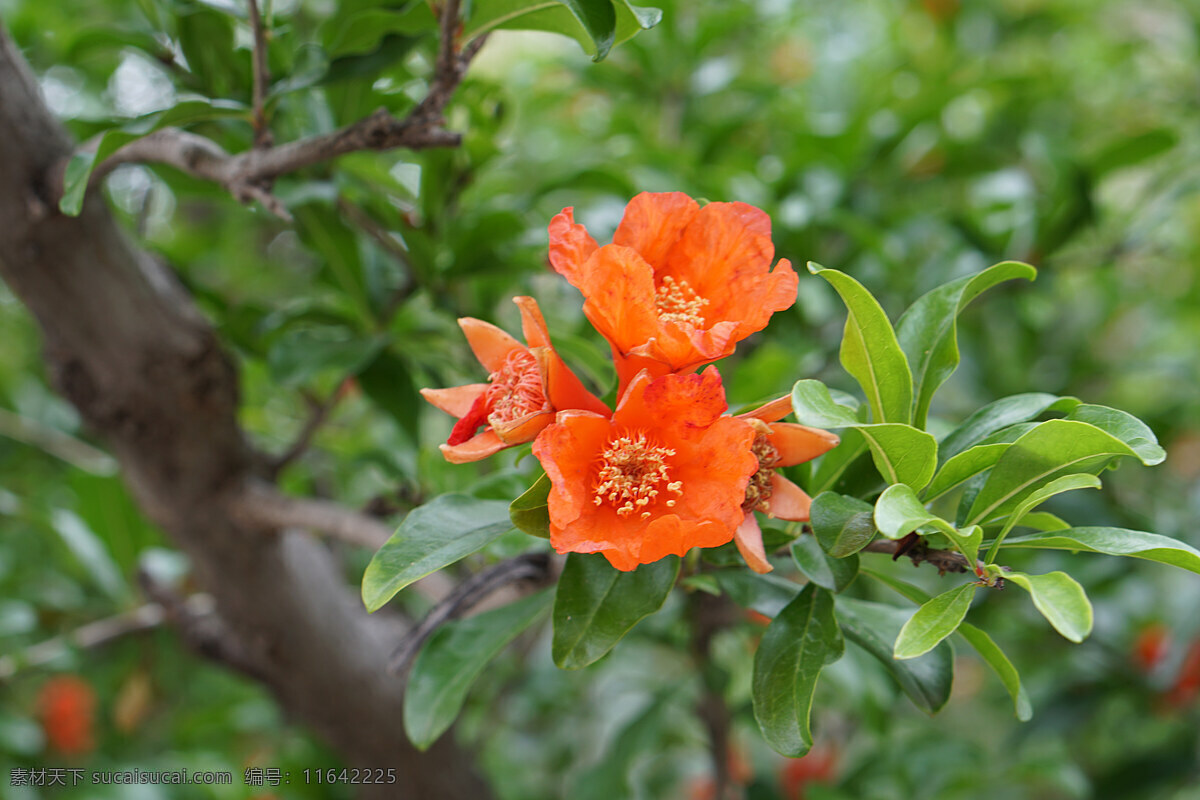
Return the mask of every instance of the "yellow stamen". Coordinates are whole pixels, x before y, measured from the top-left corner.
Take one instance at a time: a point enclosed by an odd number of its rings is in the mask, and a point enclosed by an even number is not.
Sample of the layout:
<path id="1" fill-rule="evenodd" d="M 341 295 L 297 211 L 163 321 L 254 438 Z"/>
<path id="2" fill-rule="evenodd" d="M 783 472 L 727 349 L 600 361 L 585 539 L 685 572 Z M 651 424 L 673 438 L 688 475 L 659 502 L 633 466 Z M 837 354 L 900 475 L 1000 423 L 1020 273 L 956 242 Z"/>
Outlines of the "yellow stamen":
<path id="1" fill-rule="evenodd" d="M 616 506 L 618 516 L 628 516 L 638 511 L 642 519 L 650 518 L 651 512 L 646 509 L 660 496 L 660 489 L 677 497 L 682 495 L 682 481 L 671 481 L 666 459 L 676 454 L 675 450 L 652 443 L 642 431 L 612 439 L 601 456 L 602 462 L 594 492 L 594 502 L 598 507 L 606 500 Z M 669 507 L 675 506 L 675 498 L 667 498 L 664 503 Z"/>
<path id="2" fill-rule="evenodd" d="M 544 408 L 546 403 L 541 376 L 535 357 L 526 349 L 514 349 L 507 357 L 500 369 L 490 374 L 489 379 L 492 385 L 487 390 L 489 412 L 488 421 L 492 424 L 509 422 Z"/>
<path id="3" fill-rule="evenodd" d="M 708 299 L 698 296 L 686 280 L 676 281 L 672 276 L 665 276 L 656 291 L 656 303 L 659 319 L 699 327 L 704 323 L 703 309 L 710 304 Z"/>

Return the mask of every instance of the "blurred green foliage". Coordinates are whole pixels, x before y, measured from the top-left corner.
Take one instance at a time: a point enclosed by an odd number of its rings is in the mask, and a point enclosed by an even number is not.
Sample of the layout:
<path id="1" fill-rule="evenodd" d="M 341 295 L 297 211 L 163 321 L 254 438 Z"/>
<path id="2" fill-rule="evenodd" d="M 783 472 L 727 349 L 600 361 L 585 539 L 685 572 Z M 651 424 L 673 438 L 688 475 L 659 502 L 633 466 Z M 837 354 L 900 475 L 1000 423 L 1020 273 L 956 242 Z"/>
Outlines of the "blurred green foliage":
<path id="1" fill-rule="evenodd" d="M 1193 521 L 1200 515 L 1200 116 L 1200 27 L 1194 3 L 1055 0 L 688 3 L 668 1 L 660 25 L 622 45 L 598 65 L 567 38 L 498 32 L 451 105 L 450 126 L 466 134 L 459 151 L 360 153 L 279 180 L 275 190 L 297 219 L 294 228 L 170 168 L 122 167 L 104 189 L 127 229 L 174 266 L 237 359 L 243 382 L 242 422 L 262 448 L 283 452 L 303 426 L 311 403 L 339 399 L 313 448 L 282 475 L 287 490 L 402 511 L 448 490 L 511 501 L 537 476 L 534 460 L 511 450 L 482 465 L 448 466 L 436 451 L 452 421 L 419 401 L 416 389 L 481 380 L 454 318 L 475 315 L 517 330 L 511 294 L 536 294 L 562 354 L 602 391 L 614 383 L 604 349 L 581 316 L 577 294 L 545 268 L 545 223 L 566 205 L 604 242 L 630 196 L 644 189 L 756 204 L 772 215 L 778 255 L 837 267 L 870 287 L 892 317 L 929 288 L 1009 257 L 1039 266 L 1037 283 L 998 287 L 961 318 L 962 365 L 933 404 L 930 426 L 948 429 L 981 404 L 1014 393 L 1038 390 L 1122 408 L 1148 421 L 1171 456 L 1155 474 L 1127 465 L 1104 493 L 1076 493 L 1049 506 L 1080 524 L 1132 526 L 1200 544 Z M 1080 555 L 1071 568 L 1095 603 L 1096 632 L 1078 648 L 1054 636 L 1027 603 L 993 602 L 971 609 L 1019 666 L 1037 714 L 1017 724 L 1002 689 L 977 660 L 961 656 L 953 701 L 933 720 L 914 710 L 877 663 L 852 644 L 816 689 L 814 734 L 837 764 L 807 798 L 1200 798 L 1200 703 L 1176 689 L 1188 644 L 1200 637 L 1197 581 L 1158 565 Z M 553 667 L 548 630 L 521 638 L 474 686 L 458 728 L 504 798 L 681 797 L 704 789 L 706 735 L 691 712 L 702 689 L 679 628 L 685 605 L 678 592 L 602 663 L 581 673 Z M 0 293 L 0 654 L 17 655 L 36 642 L 132 607 L 137 566 L 174 575 L 179 557 L 135 508 L 107 459 L 48 386 L 32 321 L 3 286 Z M 79 138 L 198 97 L 250 103 L 250 36 L 241 4 L 176 0 L 0 1 L 4 23 L 36 70 L 48 102 Z M 71 766 L 224 769 L 333 766 L 333 755 L 287 724 L 260 689 L 188 657 L 168 631 L 62 657 L 53 668 L 83 673 L 99 694 L 97 749 Z M 434 46 L 400 21 L 388 29 L 350 24 L 386 5 L 369 0 L 269 2 L 272 130 L 281 142 L 351 122 L 381 106 L 401 114 L 419 98 Z M 851 389 L 835 358 L 845 312 L 825 281 L 802 275 L 799 302 L 723 366 L 734 407 L 784 392 L 800 376 Z M 750 653 L 760 633 L 748 624 L 717 636 L 712 666 L 735 713 L 733 736 L 753 798 L 782 798 L 784 762 L 761 742 L 750 714 Z M 36 725 L 36 693 L 47 671 L 30 668 L 0 686 L 0 769 L 60 762 Z M 247 122 L 218 113 L 189 124 L 233 153 L 251 146 Z M 529 546 L 504 536 L 464 564 L 475 568 Z M 886 563 L 880 567 L 935 593 L 948 587 L 935 574 Z M 133 681 L 149 687 L 141 715 L 119 711 Z M 139 797 L 249 797 L 241 787 Z M 5 797 L 121 797 L 103 794 L 11 790 Z M 1063 558 L 1036 552 L 1020 568 L 1050 572 Z M 358 582 L 367 554 L 346 553 L 348 580 Z M 1165 639 L 1157 659 L 1140 656 L 1157 627 Z M 334 796 L 292 783 L 279 797 Z M 892 599 L 860 578 L 865 599 Z"/>

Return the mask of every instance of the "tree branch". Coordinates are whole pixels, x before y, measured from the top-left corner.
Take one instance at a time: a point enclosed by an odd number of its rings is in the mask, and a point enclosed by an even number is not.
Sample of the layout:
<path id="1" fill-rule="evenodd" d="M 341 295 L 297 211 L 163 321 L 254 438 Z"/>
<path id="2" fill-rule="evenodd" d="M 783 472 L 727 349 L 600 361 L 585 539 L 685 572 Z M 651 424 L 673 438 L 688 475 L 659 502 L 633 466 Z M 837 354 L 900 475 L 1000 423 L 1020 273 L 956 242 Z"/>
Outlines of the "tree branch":
<path id="1" fill-rule="evenodd" d="M 254 39 L 252 104 L 253 108 L 254 144 L 256 148 L 270 147 L 272 137 L 268 127 L 264 109 L 266 88 L 269 82 L 269 70 L 267 56 L 267 43 L 263 20 L 259 12 L 257 0 L 247 0 L 249 16 Z"/>
<path id="2" fill-rule="evenodd" d="M 230 512 L 240 521 L 249 527 L 279 531 L 293 528 L 322 533 L 347 543 L 376 550 L 389 539 L 393 530 L 376 519 L 328 501 L 308 498 L 289 497 L 277 491 L 273 486 L 264 483 L 248 482 L 241 492 L 234 494 L 229 501 Z"/>
<path id="3" fill-rule="evenodd" d="M 316 433 L 325 423 L 342 396 L 349 377 L 338 385 L 326 400 L 322 401 L 305 392 L 305 398 L 310 407 L 310 414 L 293 444 L 279 456 L 271 461 L 268 466 L 268 476 L 274 480 L 284 469 L 307 451 Z"/>
<path id="4" fill-rule="evenodd" d="M 341 129 L 276 146 L 257 140 L 254 149 L 232 156 L 210 139 L 175 128 L 164 128 L 121 147 L 93 169 L 88 185 L 94 186 L 119 165 L 129 163 L 162 163 L 224 187 L 240 202 L 258 201 L 270 212 L 290 222 L 290 214 L 270 192 L 271 183 L 276 177 L 356 151 L 404 148 L 416 150 L 434 147 L 455 147 L 461 143 L 461 135 L 444 129 L 443 109 L 465 75 L 468 65 L 486 40 L 486 36 L 477 37 L 459 52 L 457 46 L 459 0 L 447 0 L 440 14 L 439 49 L 427 96 L 401 120 L 382 108 L 364 118 Z M 265 60 L 262 74 L 258 68 L 258 29 L 261 25 L 254 0 L 250 0 L 252 20 L 256 20 L 256 81 L 265 80 Z M 256 128 L 261 107 L 255 102 Z M 88 144 L 96 148 L 98 140 Z"/>

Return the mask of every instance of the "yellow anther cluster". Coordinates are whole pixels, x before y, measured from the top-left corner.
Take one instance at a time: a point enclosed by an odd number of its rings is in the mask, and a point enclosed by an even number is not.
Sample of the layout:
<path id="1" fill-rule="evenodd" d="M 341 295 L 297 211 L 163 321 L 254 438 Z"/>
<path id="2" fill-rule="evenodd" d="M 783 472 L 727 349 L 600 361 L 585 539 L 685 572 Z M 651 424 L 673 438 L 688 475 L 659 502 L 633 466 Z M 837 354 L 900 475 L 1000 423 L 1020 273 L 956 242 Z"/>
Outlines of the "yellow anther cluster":
<path id="1" fill-rule="evenodd" d="M 656 291 L 656 306 L 660 320 L 689 324 L 699 328 L 704 322 L 703 309 L 709 305 L 709 300 L 698 296 L 686 280 L 676 281 L 672 276 L 665 276 Z"/>
<path id="2" fill-rule="evenodd" d="M 500 369 L 490 374 L 489 379 L 492 385 L 488 388 L 489 422 L 509 422 L 544 408 L 546 401 L 536 359 L 527 349 L 513 349 Z"/>
<path id="3" fill-rule="evenodd" d="M 651 443 L 642 431 L 611 440 L 602 455 L 602 465 L 599 471 L 595 488 L 594 502 L 598 507 L 606 500 L 616 506 L 617 514 L 624 517 L 639 511 L 642 519 L 649 518 L 650 512 L 644 509 L 658 498 L 661 486 L 663 491 L 679 496 L 682 492 L 682 481 L 671 481 L 665 458 L 675 455 L 675 450 Z M 664 501 L 669 508 L 675 505 L 675 498 L 669 498 Z"/>
<path id="4" fill-rule="evenodd" d="M 772 445 L 766 436 L 760 433 L 756 436 L 751 448 L 752 452 L 759 461 L 759 468 L 750 479 L 747 485 L 743 509 L 769 511 L 769 502 L 772 492 L 771 479 L 774 473 L 773 467 L 779 460 L 778 450 Z"/>

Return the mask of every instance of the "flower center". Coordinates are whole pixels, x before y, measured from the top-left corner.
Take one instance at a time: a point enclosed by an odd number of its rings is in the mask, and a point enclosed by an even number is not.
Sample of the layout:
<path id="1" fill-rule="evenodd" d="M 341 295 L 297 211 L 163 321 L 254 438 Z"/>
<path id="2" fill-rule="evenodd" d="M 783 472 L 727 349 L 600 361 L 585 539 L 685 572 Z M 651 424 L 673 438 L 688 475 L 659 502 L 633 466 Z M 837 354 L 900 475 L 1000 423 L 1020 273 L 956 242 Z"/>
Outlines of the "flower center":
<path id="1" fill-rule="evenodd" d="M 488 418 L 493 424 L 510 422 L 523 416 L 544 409 L 546 402 L 542 382 L 536 359 L 527 349 L 514 349 L 507 357 L 500 369 L 490 374 L 489 379 L 492 385 L 487 389 L 487 406 L 490 410 Z"/>
<path id="2" fill-rule="evenodd" d="M 668 321 L 700 327 L 704 322 L 703 309 L 710 304 L 708 299 L 698 296 L 686 280 L 676 280 L 670 276 L 665 276 L 656 291 L 656 306 L 660 320 Z"/>
<path id="3" fill-rule="evenodd" d="M 651 443 L 642 431 L 611 440 L 602 455 L 602 462 L 594 492 L 594 502 L 598 507 L 606 500 L 616 506 L 618 516 L 627 516 L 639 511 L 642 519 L 648 518 L 651 513 L 644 508 L 656 500 L 661 489 L 678 497 L 682 494 L 682 481 L 671 481 L 666 458 L 675 455 L 676 450 Z M 675 497 L 664 501 L 669 508 L 675 505 Z"/>
<path id="4" fill-rule="evenodd" d="M 750 479 L 747 485 L 745 497 L 742 507 L 748 512 L 757 509 L 765 512 L 769 510 L 769 501 L 772 494 L 771 478 L 774 474 L 774 466 L 779 460 L 778 450 L 771 444 L 766 436 L 759 433 L 752 444 L 751 451 L 759 461 L 759 468 Z"/>

